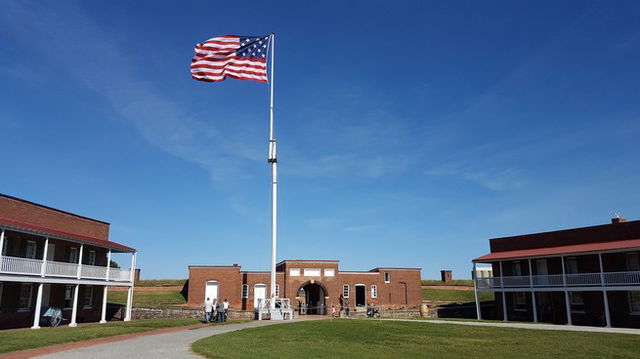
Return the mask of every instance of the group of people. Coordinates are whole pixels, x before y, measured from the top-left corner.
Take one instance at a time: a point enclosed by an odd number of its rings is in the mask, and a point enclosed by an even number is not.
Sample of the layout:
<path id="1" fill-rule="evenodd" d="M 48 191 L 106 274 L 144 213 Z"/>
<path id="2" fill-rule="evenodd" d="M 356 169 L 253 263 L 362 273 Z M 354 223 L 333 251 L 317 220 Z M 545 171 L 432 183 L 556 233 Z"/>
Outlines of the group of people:
<path id="1" fill-rule="evenodd" d="M 205 323 L 209 323 L 213 321 L 219 323 L 226 322 L 228 317 L 228 312 L 229 304 L 226 298 L 224 301 L 219 301 L 215 297 L 212 301 L 208 296 L 204 303 L 204 307 L 205 317 L 204 319 Z"/>

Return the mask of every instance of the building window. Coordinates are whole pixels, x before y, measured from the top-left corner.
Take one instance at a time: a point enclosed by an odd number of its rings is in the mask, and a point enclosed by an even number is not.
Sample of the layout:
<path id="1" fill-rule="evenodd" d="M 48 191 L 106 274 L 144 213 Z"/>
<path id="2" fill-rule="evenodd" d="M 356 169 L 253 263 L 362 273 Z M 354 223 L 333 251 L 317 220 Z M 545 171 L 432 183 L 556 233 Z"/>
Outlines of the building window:
<path id="1" fill-rule="evenodd" d="M 582 313 L 586 312 L 585 311 L 584 298 L 582 292 L 570 292 L 570 300 L 571 312 Z"/>
<path id="2" fill-rule="evenodd" d="M 30 284 L 21 284 L 20 288 L 19 303 L 18 307 L 19 311 L 26 311 L 30 310 L 31 306 L 32 298 L 32 285 Z"/>
<path id="3" fill-rule="evenodd" d="M 78 263 L 78 249 L 75 247 L 70 247 L 69 250 L 69 263 Z"/>
<path id="4" fill-rule="evenodd" d="M 377 285 L 371 285 L 371 297 L 372 299 L 376 299 L 377 297 Z"/>
<path id="5" fill-rule="evenodd" d="M 36 242 L 34 241 L 27 241 L 26 254 L 26 258 L 35 259 L 36 257 Z"/>
<path id="6" fill-rule="evenodd" d="M 515 276 L 522 276 L 522 269 L 521 262 L 519 261 L 516 261 L 512 262 L 512 275 Z"/>
<path id="7" fill-rule="evenodd" d="M 93 301 L 94 287 L 92 286 L 87 286 L 85 287 L 84 296 L 84 300 L 83 304 L 85 308 L 91 308 L 93 305 Z"/>
<path id="8" fill-rule="evenodd" d="M 515 292 L 514 295 L 513 309 L 517 311 L 525 311 L 527 310 L 527 306 L 526 293 L 522 292 Z"/>
<path id="9" fill-rule="evenodd" d="M 65 290 L 64 307 L 67 308 L 71 308 L 73 304 L 73 302 L 72 304 L 73 298 L 74 286 L 70 285 L 66 285 Z"/>
<path id="10" fill-rule="evenodd" d="M 331 277 L 335 276 L 335 270 L 332 268 L 327 268 L 325 269 L 324 270 L 324 276 Z"/>
<path id="11" fill-rule="evenodd" d="M 95 265 L 96 261 L 96 252 L 94 250 L 90 250 L 89 253 L 88 264 L 91 265 Z"/>
<path id="12" fill-rule="evenodd" d="M 242 287 L 242 297 L 243 299 L 247 299 L 248 298 L 248 294 L 249 288 L 248 284 L 243 284 Z"/>
<path id="13" fill-rule="evenodd" d="M 569 257 L 565 259 L 566 274 L 577 274 L 578 272 L 578 265 L 576 257 Z"/>
<path id="14" fill-rule="evenodd" d="M 305 268 L 304 271 L 304 276 L 320 276 L 321 274 L 321 273 L 320 269 Z"/>
<path id="15" fill-rule="evenodd" d="M 390 274 L 389 272 L 385 272 L 384 275 L 384 279 L 385 283 L 390 283 Z"/>
<path id="16" fill-rule="evenodd" d="M 635 253 L 627 253 L 626 257 L 627 269 L 627 270 L 632 271 L 640 271 L 640 261 L 639 256 L 637 252 L 633 252 Z"/>
<path id="17" fill-rule="evenodd" d="M 280 294 L 280 288 L 279 284 L 276 284 L 275 289 L 275 294 L 276 298 L 279 298 Z"/>
<path id="18" fill-rule="evenodd" d="M 630 291 L 628 292 L 628 296 L 629 308 L 630 314 L 639 315 L 640 315 L 640 291 Z"/>
<path id="19" fill-rule="evenodd" d="M 344 284 L 343 287 L 343 297 L 345 298 L 349 298 L 349 286 L 348 284 Z"/>
<path id="20" fill-rule="evenodd" d="M 300 276 L 300 269 L 298 268 L 291 268 L 290 271 L 290 276 Z"/>

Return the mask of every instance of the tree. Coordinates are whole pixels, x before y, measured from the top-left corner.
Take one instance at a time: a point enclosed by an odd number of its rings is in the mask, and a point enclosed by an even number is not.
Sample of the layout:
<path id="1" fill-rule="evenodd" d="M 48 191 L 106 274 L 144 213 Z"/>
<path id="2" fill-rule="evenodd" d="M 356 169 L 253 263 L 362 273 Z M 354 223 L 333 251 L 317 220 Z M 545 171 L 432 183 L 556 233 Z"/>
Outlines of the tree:
<path id="1" fill-rule="evenodd" d="M 118 263 L 113 260 L 110 260 L 110 267 L 113 268 L 120 268 L 118 264 Z"/>

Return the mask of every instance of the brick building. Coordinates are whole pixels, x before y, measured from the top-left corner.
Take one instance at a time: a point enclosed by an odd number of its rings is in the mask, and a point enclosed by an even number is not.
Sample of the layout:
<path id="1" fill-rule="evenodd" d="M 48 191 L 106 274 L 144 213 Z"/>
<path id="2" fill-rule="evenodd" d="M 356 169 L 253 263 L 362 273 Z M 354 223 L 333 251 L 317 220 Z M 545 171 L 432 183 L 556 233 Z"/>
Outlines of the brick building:
<path id="1" fill-rule="evenodd" d="M 477 291 L 491 291 L 495 293 L 496 312 L 504 320 L 543 322 L 574 325 L 605 326 L 640 328 L 640 221 L 628 222 L 621 218 L 614 218 L 609 224 L 501 238 L 490 239 L 491 253 L 473 260 L 475 266 L 479 263 L 491 263 L 493 276 L 484 278 L 477 276 L 475 280 Z"/>
<path id="2" fill-rule="evenodd" d="M 135 267 L 135 249 L 109 241 L 109 223 L 77 215 L 10 196 L 0 194 L 0 329 L 30 326 L 35 329 L 39 328 L 42 316 L 49 307 L 60 307 L 63 312 L 62 317 L 68 320 L 69 326 L 76 326 L 77 322 L 105 321 L 107 293 L 109 286 L 129 286 L 129 294 L 125 320 L 130 320 L 133 277 L 130 269 L 109 268 L 111 253 L 132 253 L 132 267 Z"/>
<path id="3" fill-rule="evenodd" d="M 392 307 L 415 307 L 421 305 L 421 268 L 399 268 L 381 267 L 366 271 L 340 271 L 338 260 L 284 260 L 276 265 L 276 296 L 283 298 L 291 298 L 293 305 L 304 302 L 311 308 L 308 314 L 324 314 L 325 309 L 332 304 L 337 305 L 341 293 L 353 310 L 362 310 L 368 304 L 382 304 Z M 261 299 L 269 298 L 270 271 L 242 271 L 240 266 L 235 264 L 230 266 L 189 266 L 188 301 L 189 305 L 200 306 L 206 297 L 229 300 L 230 308 L 238 310 L 253 310 Z"/>

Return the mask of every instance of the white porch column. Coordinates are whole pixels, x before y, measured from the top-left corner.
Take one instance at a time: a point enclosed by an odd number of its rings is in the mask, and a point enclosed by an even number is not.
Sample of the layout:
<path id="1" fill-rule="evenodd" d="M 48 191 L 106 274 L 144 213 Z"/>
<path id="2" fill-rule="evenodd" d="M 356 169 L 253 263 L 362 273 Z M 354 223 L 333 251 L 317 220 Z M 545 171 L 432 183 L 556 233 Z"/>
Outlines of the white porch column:
<path id="1" fill-rule="evenodd" d="M 109 281 L 110 275 L 110 269 L 111 255 L 111 251 L 110 249 L 108 250 L 107 259 L 106 277 L 105 280 L 108 281 Z"/>
<path id="2" fill-rule="evenodd" d="M 73 300 L 72 315 L 69 327 L 77 327 L 76 319 L 77 317 L 78 293 L 79 295 L 79 284 L 75 285 Z"/>
<path id="3" fill-rule="evenodd" d="M 79 254 L 78 262 L 77 275 L 77 279 L 80 279 L 81 277 L 82 262 L 83 252 L 83 244 L 81 244 Z"/>
<path id="4" fill-rule="evenodd" d="M 0 265 L 2 261 L 3 250 L 4 246 L 5 235 L 5 231 L 3 228 L 0 233 Z"/>
<path id="5" fill-rule="evenodd" d="M 500 286 L 502 289 L 502 301 L 503 317 L 503 321 L 507 321 L 508 320 L 507 316 L 507 312 L 506 297 L 504 290 L 504 275 L 503 270 L 502 261 L 499 261 L 500 275 Z"/>
<path id="6" fill-rule="evenodd" d="M 36 303 L 34 311 L 34 318 L 33 325 L 30 329 L 40 329 L 39 323 L 40 319 L 41 307 L 42 301 L 43 283 L 39 283 L 38 286 L 37 296 Z"/>
<path id="7" fill-rule="evenodd" d="M 107 299 L 108 295 L 108 287 L 106 284 L 103 289 L 103 301 L 101 315 L 101 319 L 99 323 L 107 323 L 106 318 Z"/>
<path id="8" fill-rule="evenodd" d="M 535 293 L 532 289 L 531 293 L 532 301 L 533 321 L 538 323 L 537 310 L 537 305 Z M 529 257 L 528 261 L 529 271 L 529 275 L 530 287 L 533 288 L 533 282 L 532 267 L 531 260 Z"/>
<path id="9" fill-rule="evenodd" d="M 50 238 L 46 237 L 43 254 L 43 262 L 41 272 L 41 276 L 44 277 L 46 273 L 47 259 L 48 251 L 48 247 L 49 239 Z"/>
<path id="10" fill-rule="evenodd" d="M 507 307 L 505 291 L 503 289 L 502 292 L 502 301 L 503 317 L 503 321 L 508 321 L 507 312 Z"/>
<path id="11" fill-rule="evenodd" d="M 128 288 L 127 299 L 127 304 L 124 321 L 130 321 L 131 319 L 131 310 L 132 302 L 133 286 L 132 286 Z"/>
<path id="12" fill-rule="evenodd" d="M 603 295 L 605 313 L 606 323 L 606 327 L 611 327 L 610 311 L 609 308 L 608 297 L 606 289 L 602 291 Z M 600 252 L 598 255 L 599 259 L 600 271 L 601 284 L 604 289 L 605 286 L 604 273 L 603 269 L 603 265 L 602 256 Z"/>
<path id="13" fill-rule="evenodd" d="M 569 294 L 567 290 L 566 281 L 566 272 L 565 267 L 564 258 L 565 257 L 561 256 L 561 262 L 562 274 L 564 291 L 565 297 L 565 301 L 567 317 L 567 325 L 572 325 L 571 311 Z"/>
<path id="14" fill-rule="evenodd" d="M 132 304 L 135 273 L 135 269 L 137 257 L 137 252 L 132 253 L 132 258 L 130 274 L 130 281 L 131 285 L 128 290 L 127 303 L 127 305 L 125 317 L 124 321 L 130 321 L 131 319 Z"/>
<path id="15" fill-rule="evenodd" d="M 477 263 L 473 262 L 473 270 L 472 274 L 473 276 L 474 290 L 476 309 L 477 319 L 480 320 L 482 319 L 481 314 L 481 309 L 479 301 L 476 281 L 477 283 Z"/>

